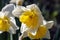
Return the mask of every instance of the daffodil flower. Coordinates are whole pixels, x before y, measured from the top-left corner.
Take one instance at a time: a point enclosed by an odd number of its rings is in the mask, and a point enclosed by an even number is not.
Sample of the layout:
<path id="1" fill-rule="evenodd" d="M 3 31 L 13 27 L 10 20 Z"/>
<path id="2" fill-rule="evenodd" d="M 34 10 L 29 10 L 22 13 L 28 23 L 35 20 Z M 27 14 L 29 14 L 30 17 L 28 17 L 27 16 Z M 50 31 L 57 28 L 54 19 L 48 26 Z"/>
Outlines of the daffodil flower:
<path id="1" fill-rule="evenodd" d="M 5 31 L 6 31 L 12 34 L 15 34 L 17 29 L 19 29 L 16 24 L 15 20 L 12 14 L 12 10 L 14 9 L 15 5 L 11 4 L 6 5 L 5 8 L 4 6 L 0 12 L 0 33 L 4 32 Z"/>
<path id="2" fill-rule="evenodd" d="M 50 34 L 48 29 L 52 28 L 52 27 L 54 23 L 53 21 L 48 21 L 44 20 L 43 16 L 42 16 L 41 12 L 37 6 L 36 4 L 31 4 L 33 5 L 29 5 L 23 8 L 24 7 L 18 7 L 18 10 L 17 8 L 12 11 L 14 12 L 12 12 L 14 16 L 19 18 L 20 22 L 22 22 L 21 29 L 22 36 L 21 34 L 20 39 L 21 40 L 23 38 L 28 36 L 29 38 L 33 39 L 37 39 L 42 38 L 40 39 L 45 38 L 51 39 L 50 38 Z"/>

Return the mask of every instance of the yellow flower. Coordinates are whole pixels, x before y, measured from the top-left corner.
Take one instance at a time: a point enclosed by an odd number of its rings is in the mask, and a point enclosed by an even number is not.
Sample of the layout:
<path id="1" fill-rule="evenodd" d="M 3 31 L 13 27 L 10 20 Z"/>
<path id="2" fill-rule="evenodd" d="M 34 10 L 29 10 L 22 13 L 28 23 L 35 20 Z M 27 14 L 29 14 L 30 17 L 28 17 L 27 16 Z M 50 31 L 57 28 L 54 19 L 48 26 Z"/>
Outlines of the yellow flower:
<path id="1" fill-rule="evenodd" d="M 29 31 L 28 34 L 28 36 L 33 39 L 37 39 L 42 38 L 46 35 L 47 31 L 47 29 L 44 25 L 40 25 L 40 26 L 37 31 L 36 35 L 32 35 Z"/>
<path id="2" fill-rule="evenodd" d="M 0 31 L 9 31 L 10 26 L 10 22 L 9 17 L 8 19 L 5 15 L 3 18 L 0 18 Z"/>

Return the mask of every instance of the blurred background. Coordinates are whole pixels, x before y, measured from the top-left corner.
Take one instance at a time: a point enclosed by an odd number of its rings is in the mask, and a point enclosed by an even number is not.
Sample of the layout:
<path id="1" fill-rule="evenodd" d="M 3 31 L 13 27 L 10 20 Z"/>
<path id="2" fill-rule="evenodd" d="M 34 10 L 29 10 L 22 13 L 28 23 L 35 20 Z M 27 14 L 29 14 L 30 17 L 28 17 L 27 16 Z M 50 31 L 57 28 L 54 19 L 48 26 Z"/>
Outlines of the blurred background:
<path id="1" fill-rule="evenodd" d="M 29 5 L 29 4 L 37 4 L 40 9 L 41 10 L 42 14 L 47 21 L 52 20 L 54 21 L 54 24 L 53 27 L 50 29 L 49 30 L 51 35 L 50 36 L 51 36 L 51 39 L 50 40 L 60 40 L 60 32 L 59 31 L 60 31 L 60 0 L 24 0 L 24 2 L 23 2 L 23 6 Z M 10 34 L 8 32 L 4 32 L 4 33 L 0 34 L 0 40 L 12 40 L 10 39 Z M 10 0 L 0 0 L 0 11 L 6 4 L 9 4 Z M 16 34 L 12 35 L 13 36 L 13 40 L 18 40 L 18 37 L 20 35 L 19 32 L 20 32 L 20 30 L 15 31 L 17 32 Z M 16 20 L 16 23 L 18 26 L 21 26 L 21 23 L 19 21 L 18 18 L 15 17 Z M 28 37 L 23 39 L 23 40 L 31 40 Z M 43 40 L 49 40 L 49 39 L 43 39 Z M 19 35 L 18 35 L 19 34 Z"/>

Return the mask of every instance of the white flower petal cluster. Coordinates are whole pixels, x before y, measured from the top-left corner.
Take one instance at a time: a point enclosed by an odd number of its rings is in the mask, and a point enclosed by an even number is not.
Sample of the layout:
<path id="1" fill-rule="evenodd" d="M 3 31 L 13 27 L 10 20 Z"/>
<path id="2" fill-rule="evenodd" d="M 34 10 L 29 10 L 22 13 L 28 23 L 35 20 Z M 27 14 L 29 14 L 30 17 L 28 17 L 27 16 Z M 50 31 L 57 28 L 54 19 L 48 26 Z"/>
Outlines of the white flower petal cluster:
<path id="1" fill-rule="evenodd" d="M 14 34 L 16 33 L 16 30 L 18 30 L 20 28 L 16 25 L 15 19 L 14 19 L 15 17 L 12 15 L 12 12 L 14 9 L 15 8 L 15 5 L 14 4 L 8 4 L 8 5 L 6 5 L 5 7 L 2 8 L 2 10 L 0 11 L 0 18 L 2 18 L 6 16 L 9 19 L 9 24 L 10 24 L 10 26 L 8 30 L 9 33 Z M 0 33 L 4 32 L 4 31 L 0 30 Z M 3 30 L 5 30 L 3 29 Z M 3 27 L 4 28 L 4 27 Z"/>

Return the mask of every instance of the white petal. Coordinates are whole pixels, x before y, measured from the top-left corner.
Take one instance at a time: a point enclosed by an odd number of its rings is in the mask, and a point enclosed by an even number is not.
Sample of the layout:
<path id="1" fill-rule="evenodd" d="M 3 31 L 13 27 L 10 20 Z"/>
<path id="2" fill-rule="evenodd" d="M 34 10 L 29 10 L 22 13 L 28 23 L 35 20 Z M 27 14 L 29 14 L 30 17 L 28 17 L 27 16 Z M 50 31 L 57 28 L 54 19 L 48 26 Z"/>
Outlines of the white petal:
<path id="1" fill-rule="evenodd" d="M 54 21 L 48 21 L 46 25 L 47 28 L 50 29 L 51 29 L 54 23 Z"/>
<path id="2" fill-rule="evenodd" d="M 3 13 L 4 12 L 7 11 L 12 12 L 12 11 L 15 7 L 15 5 L 13 4 L 8 4 L 2 8 Z"/>
<path id="3" fill-rule="evenodd" d="M 36 35 L 37 31 L 37 29 L 33 30 L 28 31 L 33 35 Z"/>
<path id="4" fill-rule="evenodd" d="M 10 12 L 6 11 L 2 13 L 4 13 L 4 16 L 10 17 L 9 13 Z"/>
<path id="5" fill-rule="evenodd" d="M 10 3 L 16 3 L 16 0 L 10 0 Z"/>
<path id="6" fill-rule="evenodd" d="M 20 31 L 22 32 L 20 33 L 23 33 L 28 30 L 28 29 L 24 23 L 22 23 Z"/>
<path id="7" fill-rule="evenodd" d="M 33 35 L 36 35 L 37 31 L 39 27 L 39 24 L 36 28 L 28 30 L 30 31 L 27 32 L 29 32 Z"/>
<path id="8" fill-rule="evenodd" d="M 4 32 L 0 31 L 0 34 Z"/>
<path id="9" fill-rule="evenodd" d="M 3 18 L 4 17 L 4 13 L 2 12 L 0 12 L 0 18 Z"/>
<path id="10" fill-rule="evenodd" d="M 21 30 L 20 32 L 23 34 L 23 37 L 27 37 L 27 35 L 28 37 L 27 32 L 29 32 L 33 35 L 36 35 L 36 30 L 37 32 L 38 27 L 33 30 L 32 30 L 28 28 L 27 27 L 24 23 L 22 23 L 20 31 Z"/>
<path id="11" fill-rule="evenodd" d="M 44 19 L 42 15 L 40 10 L 36 4 L 34 4 L 26 6 L 28 10 L 33 9 L 34 9 L 38 12 L 36 13 L 39 17 L 39 20 L 40 24 L 43 24 L 43 21 Z"/>
<path id="12" fill-rule="evenodd" d="M 14 34 L 17 32 L 15 31 L 19 29 L 20 28 L 16 26 L 18 25 L 16 25 L 14 17 L 10 17 L 10 22 L 11 26 L 9 32 L 13 34 Z"/>
<path id="13" fill-rule="evenodd" d="M 3 7 L 1 11 L 4 12 L 8 12 L 9 13 L 8 16 L 12 16 L 12 11 L 14 10 L 15 6 L 14 4 L 10 4 L 6 5 L 5 7 Z"/>
<path id="14" fill-rule="evenodd" d="M 16 30 L 20 29 L 19 28 L 16 24 L 14 17 L 10 17 L 10 22 L 12 27 Z"/>
<path id="15" fill-rule="evenodd" d="M 28 35 L 26 30 L 23 34 L 23 38 L 27 37 Z"/>
<path id="16" fill-rule="evenodd" d="M 50 38 L 50 33 L 47 29 L 47 32 L 44 38 L 50 39 L 51 37 Z"/>
<path id="17" fill-rule="evenodd" d="M 9 33 L 14 34 L 16 34 L 16 30 L 12 27 L 10 27 L 9 32 Z"/>
<path id="18" fill-rule="evenodd" d="M 24 0 L 16 0 L 16 2 L 17 6 L 19 2 L 22 3 L 23 3 Z"/>
<path id="19" fill-rule="evenodd" d="M 20 37 L 21 39 L 21 36 L 24 38 L 28 36 L 27 33 L 29 29 L 28 29 L 24 23 L 22 23 L 20 31 L 22 34 Z"/>
<path id="20" fill-rule="evenodd" d="M 19 35 L 19 40 L 22 40 L 23 39 L 23 35 L 21 35 L 20 37 Z"/>
<path id="21" fill-rule="evenodd" d="M 24 34 L 23 32 L 21 36 L 19 36 L 19 40 L 21 40 L 26 37 L 28 37 L 28 36 L 27 32 L 24 32 Z"/>
<path id="22" fill-rule="evenodd" d="M 33 35 L 36 35 L 36 33 L 38 29 L 38 27 L 37 27 L 34 29 L 27 28 L 27 26 L 23 23 L 22 22 L 21 28 L 22 29 L 20 29 L 22 34 L 25 32 L 29 32 Z"/>
<path id="23" fill-rule="evenodd" d="M 47 21 L 45 20 L 43 20 L 43 25 L 46 25 L 47 23 Z"/>
<path id="24" fill-rule="evenodd" d="M 15 31 L 19 29 L 16 24 L 15 21 L 14 17 L 10 17 L 10 21 L 11 25 L 9 32 L 13 34 L 14 34 L 17 32 Z M 2 12 L 2 14 L 3 14 L 3 13 Z"/>
<path id="25" fill-rule="evenodd" d="M 22 6 L 18 6 L 13 10 L 12 14 L 16 17 L 19 17 L 25 9 L 26 8 Z"/>
<path id="26" fill-rule="evenodd" d="M 10 13 L 6 11 L 4 12 L 1 11 L 0 14 L 0 18 L 4 18 L 2 17 L 6 16 L 10 17 L 7 15 Z"/>

